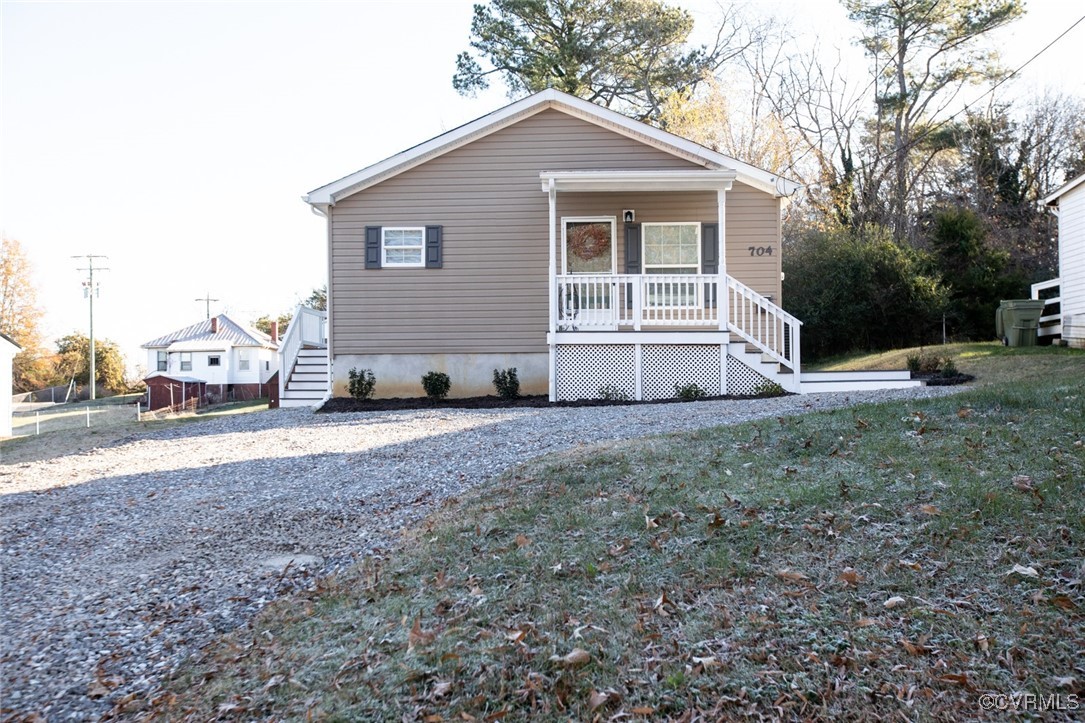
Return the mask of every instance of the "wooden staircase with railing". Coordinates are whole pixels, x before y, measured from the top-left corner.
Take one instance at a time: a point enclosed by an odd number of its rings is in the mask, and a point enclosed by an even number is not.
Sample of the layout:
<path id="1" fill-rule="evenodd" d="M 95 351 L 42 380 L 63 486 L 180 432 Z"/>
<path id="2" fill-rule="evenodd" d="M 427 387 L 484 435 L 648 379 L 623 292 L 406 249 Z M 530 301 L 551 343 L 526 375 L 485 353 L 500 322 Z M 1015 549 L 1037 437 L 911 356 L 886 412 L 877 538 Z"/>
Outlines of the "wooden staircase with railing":
<path id="1" fill-rule="evenodd" d="M 329 396 L 329 361 L 326 332 L 327 313 L 299 305 L 279 346 L 280 366 L 280 407 L 313 407 L 322 404 Z"/>

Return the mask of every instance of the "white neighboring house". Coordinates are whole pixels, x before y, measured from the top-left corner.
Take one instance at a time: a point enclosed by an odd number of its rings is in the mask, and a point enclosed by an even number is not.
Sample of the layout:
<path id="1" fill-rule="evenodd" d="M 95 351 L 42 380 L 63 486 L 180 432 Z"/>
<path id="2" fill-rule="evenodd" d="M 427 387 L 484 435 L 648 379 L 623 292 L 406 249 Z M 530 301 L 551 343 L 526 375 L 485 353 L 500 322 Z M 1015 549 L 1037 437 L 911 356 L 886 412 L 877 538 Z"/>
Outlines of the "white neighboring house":
<path id="1" fill-rule="evenodd" d="M 1059 279 L 1044 284 L 1058 284 L 1061 303 L 1062 339 L 1067 345 L 1078 348 L 1085 348 L 1085 172 L 1062 186 L 1042 201 L 1058 217 Z"/>
<path id="2" fill-rule="evenodd" d="M 13 381 L 12 366 L 13 358 L 23 349 L 5 334 L 0 333 L 0 438 L 12 436 L 12 408 L 13 394 L 12 385 Z"/>
<path id="3" fill-rule="evenodd" d="M 220 399 L 251 399 L 268 396 L 267 382 L 279 369 L 277 329 L 273 326 L 272 337 L 234 321 L 223 313 L 209 319 L 152 340 L 142 345 L 147 351 L 147 367 L 149 373 L 145 380 L 152 389 L 150 403 L 152 409 L 169 405 L 169 392 L 156 399 L 155 388 L 169 385 L 170 381 L 183 380 L 186 384 L 201 383 L 205 394 L 215 395 Z"/>

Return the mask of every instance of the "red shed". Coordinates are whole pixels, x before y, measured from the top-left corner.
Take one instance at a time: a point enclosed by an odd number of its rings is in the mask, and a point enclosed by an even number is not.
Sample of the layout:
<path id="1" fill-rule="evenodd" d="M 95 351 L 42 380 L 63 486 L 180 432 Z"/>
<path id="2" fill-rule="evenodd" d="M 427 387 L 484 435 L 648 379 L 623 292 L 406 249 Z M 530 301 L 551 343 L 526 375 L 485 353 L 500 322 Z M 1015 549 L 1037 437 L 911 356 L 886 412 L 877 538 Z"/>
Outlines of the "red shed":
<path id="1" fill-rule="evenodd" d="M 195 400 L 197 405 L 205 393 L 206 381 L 193 377 L 153 373 L 143 380 L 147 384 L 149 395 L 148 407 L 150 411 L 168 408 L 180 409 L 184 403 L 192 404 L 191 400 Z"/>

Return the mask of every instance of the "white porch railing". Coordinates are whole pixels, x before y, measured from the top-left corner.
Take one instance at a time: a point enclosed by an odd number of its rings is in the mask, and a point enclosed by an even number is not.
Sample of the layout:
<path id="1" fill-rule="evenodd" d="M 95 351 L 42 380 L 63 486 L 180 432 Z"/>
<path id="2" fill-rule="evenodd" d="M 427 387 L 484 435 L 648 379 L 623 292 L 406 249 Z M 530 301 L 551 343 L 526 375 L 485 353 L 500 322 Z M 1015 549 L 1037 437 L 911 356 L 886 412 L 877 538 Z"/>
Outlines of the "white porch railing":
<path id="1" fill-rule="evenodd" d="M 730 314 L 729 330 L 771 357 L 776 361 L 789 367 L 798 375 L 800 368 L 800 331 L 802 322 L 752 289 L 728 275 L 727 280 L 728 306 Z"/>
<path id="2" fill-rule="evenodd" d="M 559 331 L 603 331 L 629 327 L 640 331 L 643 326 L 720 328 L 719 275 L 679 274 L 602 275 L 565 275 L 557 277 L 557 327 Z M 801 322 L 765 297 L 733 278 L 726 277 L 729 318 L 728 330 L 780 363 L 794 370 L 799 369 Z"/>
<path id="3" fill-rule="evenodd" d="M 624 325 L 639 331 L 642 326 L 720 327 L 716 304 L 719 275 L 671 274 L 605 275 L 567 275 L 557 277 L 558 329 L 564 331 L 615 330 Z"/>
<path id="4" fill-rule="evenodd" d="M 282 397 L 287 382 L 297 360 L 300 350 L 307 347 L 325 347 L 327 342 L 326 331 L 327 313 L 310 308 L 303 305 L 298 305 L 288 327 L 279 344 L 279 392 Z"/>
<path id="5" fill-rule="evenodd" d="M 1058 289 L 1055 296 L 1042 299 L 1045 303 L 1043 313 L 1038 320 L 1038 336 L 1048 336 L 1062 333 L 1061 294 L 1061 277 L 1031 284 L 1031 299 L 1041 301 L 1041 293 L 1050 289 Z M 1048 313 L 1049 307 L 1058 306 L 1060 311 Z"/>

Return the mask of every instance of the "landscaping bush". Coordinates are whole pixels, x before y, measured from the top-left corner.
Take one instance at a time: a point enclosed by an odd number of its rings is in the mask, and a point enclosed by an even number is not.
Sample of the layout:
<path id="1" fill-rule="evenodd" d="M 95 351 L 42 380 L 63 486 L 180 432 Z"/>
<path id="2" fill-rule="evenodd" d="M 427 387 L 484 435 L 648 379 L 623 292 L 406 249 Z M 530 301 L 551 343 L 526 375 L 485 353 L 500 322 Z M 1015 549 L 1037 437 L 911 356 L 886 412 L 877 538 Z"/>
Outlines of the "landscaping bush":
<path id="1" fill-rule="evenodd" d="M 363 369 L 360 371 L 355 368 L 351 368 L 348 373 L 348 391 L 351 396 L 358 400 L 366 400 L 372 398 L 375 388 L 376 381 L 375 376 L 370 369 Z"/>
<path id="2" fill-rule="evenodd" d="M 627 392 L 620 388 L 613 385 L 605 385 L 599 388 L 598 395 L 600 399 L 608 401 L 628 401 L 632 398 Z"/>
<path id="3" fill-rule="evenodd" d="M 863 238 L 843 229 L 829 232 L 813 232 L 795 243 L 783 260 L 784 279 L 783 294 L 786 308 L 804 322 L 802 333 L 802 351 L 806 360 L 858 350 L 874 350 L 914 346 L 940 337 L 942 316 L 949 294 L 937 275 L 929 273 L 932 266 L 930 255 L 895 243 L 884 229 L 873 229 Z"/>
<path id="4" fill-rule="evenodd" d="M 504 370 L 493 369 L 493 383 L 498 395 L 504 399 L 510 400 L 519 398 L 520 394 L 520 385 L 517 374 L 517 369 L 515 367 Z"/>
<path id="5" fill-rule="evenodd" d="M 684 385 L 675 384 L 675 396 L 683 401 L 692 401 L 704 398 L 708 395 L 705 390 L 695 383 L 688 383 Z"/>
<path id="6" fill-rule="evenodd" d="M 426 393 L 429 398 L 436 401 L 443 400 L 449 393 L 451 386 L 451 381 L 447 374 L 439 372 L 430 372 L 422 377 L 422 385 Z"/>

